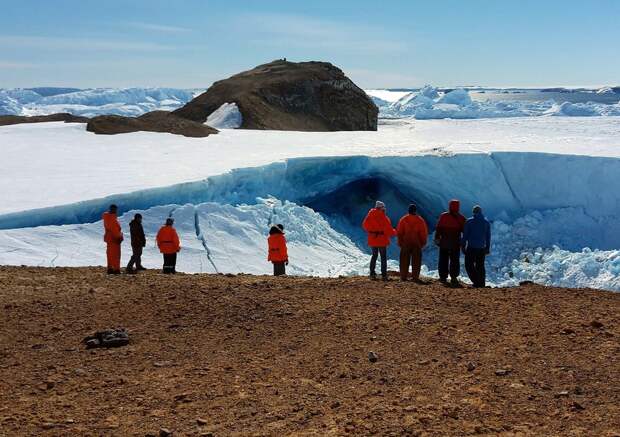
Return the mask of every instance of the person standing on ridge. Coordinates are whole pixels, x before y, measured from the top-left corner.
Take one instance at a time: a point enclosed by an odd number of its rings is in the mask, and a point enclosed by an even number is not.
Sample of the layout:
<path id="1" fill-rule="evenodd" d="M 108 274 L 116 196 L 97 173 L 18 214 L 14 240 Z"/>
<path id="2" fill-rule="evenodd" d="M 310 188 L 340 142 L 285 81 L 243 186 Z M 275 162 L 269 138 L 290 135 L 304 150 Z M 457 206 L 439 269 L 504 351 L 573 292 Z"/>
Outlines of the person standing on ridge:
<path id="1" fill-rule="evenodd" d="M 161 227 L 157 234 L 156 239 L 158 247 L 163 256 L 163 273 L 168 274 L 176 274 L 176 268 L 177 254 L 181 249 L 179 238 L 177 233 L 173 226 L 174 219 L 170 217 L 166 219 L 165 225 Z"/>
<path id="2" fill-rule="evenodd" d="M 408 209 L 408 213 L 401 218 L 397 226 L 397 234 L 398 244 L 400 248 L 400 275 L 402 281 L 406 281 L 409 273 L 409 266 L 412 265 L 412 277 L 414 281 L 419 282 L 419 277 L 421 265 L 422 251 L 427 242 L 428 234 L 428 229 L 425 220 L 417 214 L 417 208 L 415 204 L 411 204 Z"/>
<path id="3" fill-rule="evenodd" d="M 285 234 L 284 233 L 284 227 L 282 224 L 272 225 L 269 231 L 268 244 L 268 261 L 273 262 L 274 272 L 274 276 L 286 275 L 285 267 L 288 263 L 288 254 Z"/>
<path id="4" fill-rule="evenodd" d="M 490 224 L 483 214 L 480 206 L 476 205 L 473 209 L 473 217 L 469 218 L 465 223 L 462 240 L 462 250 L 465 256 L 465 266 L 467 273 L 475 288 L 485 287 L 486 283 L 485 258 L 490 252 L 491 236 Z"/>
<path id="5" fill-rule="evenodd" d="M 387 254 L 386 250 L 392 236 L 396 235 L 396 231 L 392 226 L 390 219 L 386 214 L 386 208 L 384 203 L 376 200 L 375 207 L 370 210 L 363 221 L 362 226 L 368 235 L 368 244 L 372 250 L 372 254 L 370 264 L 370 279 L 376 279 L 376 261 L 379 254 L 381 258 L 381 274 L 384 281 L 388 281 L 387 270 Z"/>
<path id="6" fill-rule="evenodd" d="M 121 248 L 121 244 L 124 238 L 117 216 L 118 207 L 114 204 L 111 204 L 108 211 L 103 213 L 102 217 L 104 228 L 104 240 L 107 245 L 106 253 L 107 257 L 107 274 L 120 274 Z"/>
<path id="7" fill-rule="evenodd" d="M 132 255 L 126 268 L 126 273 L 134 273 L 141 270 L 146 270 L 141 263 L 141 256 L 146 243 L 145 235 L 142 224 L 142 214 L 137 213 L 129 224 L 132 250 Z"/>
<path id="8" fill-rule="evenodd" d="M 451 278 L 451 283 L 454 287 L 458 285 L 458 278 L 460 271 L 460 254 L 461 236 L 465 221 L 465 217 L 459 213 L 460 203 L 458 200 L 450 200 L 448 211 L 441 214 L 438 221 L 435 231 L 434 242 L 439 248 L 439 255 L 438 270 L 441 283 L 447 283 L 448 273 Z"/>

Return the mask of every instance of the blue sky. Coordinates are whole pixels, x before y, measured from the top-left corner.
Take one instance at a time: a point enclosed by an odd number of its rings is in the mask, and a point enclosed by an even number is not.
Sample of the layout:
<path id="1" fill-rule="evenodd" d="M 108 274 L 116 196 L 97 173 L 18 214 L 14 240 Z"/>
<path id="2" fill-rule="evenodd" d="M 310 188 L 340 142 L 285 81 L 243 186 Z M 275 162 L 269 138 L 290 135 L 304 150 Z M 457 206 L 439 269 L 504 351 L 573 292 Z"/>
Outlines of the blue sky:
<path id="1" fill-rule="evenodd" d="M 127 0 L 22 0 L 18 1 L 0 0 L 0 87 L 55 86 L 95 87 L 128 86 L 206 87 L 214 81 L 282 56 L 292 60 L 326 60 L 338 65 L 362 87 L 406 87 L 430 84 L 444 86 L 467 85 L 509 86 L 581 86 L 620 85 L 620 1 L 612 0 L 499 0 L 371 1 L 315 0 L 311 1 Z"/>

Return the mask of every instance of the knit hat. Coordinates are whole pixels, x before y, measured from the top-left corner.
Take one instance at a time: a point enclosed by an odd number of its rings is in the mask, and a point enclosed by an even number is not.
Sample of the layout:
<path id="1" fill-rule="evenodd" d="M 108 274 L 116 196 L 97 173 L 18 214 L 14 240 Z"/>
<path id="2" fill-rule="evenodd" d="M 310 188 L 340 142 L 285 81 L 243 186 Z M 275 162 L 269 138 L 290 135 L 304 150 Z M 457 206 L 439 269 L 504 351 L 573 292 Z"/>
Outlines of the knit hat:
<path id="1" fill-rule="evenodd" d="M 375 208 L 384 209 L 385 209 L 385 204 L 381 201 L 377 200 L 375 204 Z"/>

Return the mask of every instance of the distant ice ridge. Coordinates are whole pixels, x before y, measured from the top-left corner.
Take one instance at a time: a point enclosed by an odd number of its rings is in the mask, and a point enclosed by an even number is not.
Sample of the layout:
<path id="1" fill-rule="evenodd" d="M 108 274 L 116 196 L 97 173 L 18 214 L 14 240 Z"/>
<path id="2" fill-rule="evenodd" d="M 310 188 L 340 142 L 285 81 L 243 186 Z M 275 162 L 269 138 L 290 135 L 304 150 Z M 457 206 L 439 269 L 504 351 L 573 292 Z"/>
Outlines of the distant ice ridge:
<path id="1" fill-rule="evenodd" d="M 137 116 L 153 110 L 173 110 L 181 106 L 193 98 L 200 90 L 194 90 L 167 88 L 95 88 L 55 94 L 41 90 L 42 95 L 30 89 L 0 89 L 0 115 L 6 114 L 19 115 L 42 115 L 61 112 L 65 112 L 88 117 L 104 114 L 112 114 L 130 116 Z"/>
<path id="2" fill-rule="evenodd" d="M 209 126 L 218 129 L 236 129 L 241 127 L 243 120 L 241 112 L 240 112 L 236 103 L 224 103 L 216 110 L 210 114 L 205 122 Z"/>
<path id="3" fill-rule="evenodd" d="M 482 102 L 472 101 L 467 90 L 463 89 L 456 89 L 442 94 L 434 87 L 427 85 L 419 91 L 412 92 L 405 95 L 393 102 L 374 97 L 373 99 L 379 108 L 379 116 L 385 118 L 395 118 L 410 117 L 418 119 L 442 119 L 446 118 L 459 119 L 494 118 L 540 116 L 620 116 L 620 103 L 612 104 L 605 104 L 592 102 L 582 103 L 572 103 L 566 102 L 558 104 L 551 100 L 539 102 L 515 101 L 490 101 Z M 598 91 L 606 94 L 606 90 L 602 89 Z M 610 87 L 609 91 L 614 93 Z"/>

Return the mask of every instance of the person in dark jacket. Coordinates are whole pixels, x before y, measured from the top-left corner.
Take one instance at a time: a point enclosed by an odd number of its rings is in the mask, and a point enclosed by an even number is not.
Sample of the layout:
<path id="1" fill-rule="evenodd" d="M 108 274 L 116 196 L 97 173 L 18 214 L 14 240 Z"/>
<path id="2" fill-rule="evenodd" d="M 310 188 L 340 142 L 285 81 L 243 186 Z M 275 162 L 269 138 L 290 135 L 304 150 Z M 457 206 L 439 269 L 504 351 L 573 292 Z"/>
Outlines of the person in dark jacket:
<path id="1" fill-rule="evenodd" d="M 435 231 L 434 242 L 439 248 L 439 255 L 438 270 L 441 283 L 447 283 L 448 273 L 450 276 L 452 285 L 458 285 L 458 278 L 460 271 L 460 253 L 461 237 L 465 221 L 465 217 L 459 213 L 460 203 L 457 199 L 449 201 L 449 210 L 440 215 Z"/>
<path id="2" fill-rule="evenodd" d="M 485 268 L 485 257 L 490 253 L 491 235 L 490 223 L 486 219 L 483 214 L 480 206 L 476 205 L 473 209 L 473 216 L 467 220 L 464 226 L 462 241 L 462 250 L 465 255 L 465 267 L 468 275 L 473 284 L 476 288 L 485 286 L 486 273 Z"/>
<path id="3" fill-rule="evenodd" d="M 130 230 L 132 253 L 132 255 L 126 268 L 127 273 L 134 273 L 141 270 L 146 270 L 141 263 L 141 258 L 143 250 L 146 244 L 146 240 L 142 224 L 142 215 L 138 213 L 139 214 L 135 214 L 134 219 L 129 223 Z"/>

